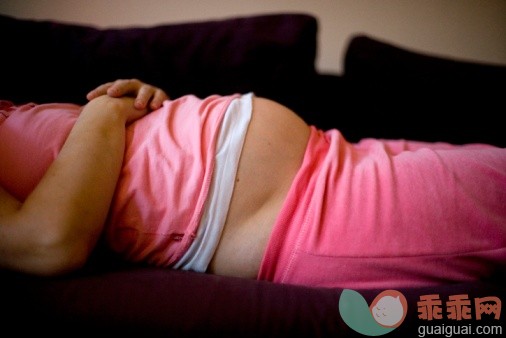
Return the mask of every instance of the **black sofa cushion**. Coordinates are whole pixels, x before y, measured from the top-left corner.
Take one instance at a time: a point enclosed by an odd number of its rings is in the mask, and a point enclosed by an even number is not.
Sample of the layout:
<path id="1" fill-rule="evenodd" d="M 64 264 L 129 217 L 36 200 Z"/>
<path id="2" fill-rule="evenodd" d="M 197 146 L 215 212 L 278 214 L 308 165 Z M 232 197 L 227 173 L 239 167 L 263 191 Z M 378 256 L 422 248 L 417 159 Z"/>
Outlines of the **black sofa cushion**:
<path id="1" fill-rule="evenodd" d="M 431 87 L 435 90 L 446 89 L 451 91 L 456 89 L 461 90 L 468 88 L 475 90 L 482 88 L 489 89 L 500 86 L 500 80 L 506 79 L 506 66 L 501 66 L 440 57 L 410 50 L 378 39 L 363 35 L 353 37 L 349 44 L 345 58 L 345 75 L 355 80 L 367 81 L 368 85 L 377 86 L 395 86 L 399 88 L 411 88 L 421 86 Z"/>
<path id="2" fill-rule="evenodd" d="M 346 121 L 341 123 L 344 133 L 354 140 L 364 137 L 399 138 L 430 141 L 444 141 L 456 143 L 484 142 L 506 147 L 506 137 L 501 121 L 506 109 L 506 96 L 504 96 L 504 83 L 506 83 L 506 66 L 488 64 L 445 58 L 414 51 L 361 34 L 351 39 L 345 56 L 344 77 L 346 84 L 345 94 L 347 109 L 347 113 L 343 115 Z"/>
<path id="3" fill-rule="evenodd" d="M 62 22 L 26 20 L 0 15 L 0 37 L 3 47 L 0 59 L 2 66 L 1 97 L 19 103 L 29 100 L 37 102 L 65 102 L 84 103 L 84 95 L 91 89 L 102 83 L 121 78 L 137 78 L 163 88 L 173 97 L 189 93 L 203 96 L 213 94 L 226 94 L 252 91 L 267 97 L 277 96 L 281 92 L 300 87 L 307 77 L 314 76 L 317 22 L 315 18 L 304 14 L 272 14 L 210 21 L 117 29 L 100 29 L 90 26 L 66 24 Z"/>

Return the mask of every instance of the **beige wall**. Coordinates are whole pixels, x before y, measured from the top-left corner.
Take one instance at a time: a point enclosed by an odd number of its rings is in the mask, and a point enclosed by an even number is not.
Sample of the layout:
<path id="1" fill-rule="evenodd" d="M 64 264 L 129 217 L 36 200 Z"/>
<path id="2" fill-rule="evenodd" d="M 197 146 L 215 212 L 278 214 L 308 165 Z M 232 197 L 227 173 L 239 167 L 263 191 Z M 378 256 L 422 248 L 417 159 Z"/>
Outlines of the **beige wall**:
<path id="1" fill-rule="evenodd" d="M 317 63 L 319 70 L 340 73 L 342 68 L 342 58 L 347 43 L 352 35 L 360 32 L 417 50 L 444 56 L 454 56 L 462 59 L 496 63 L 506 65 L 506 0 L 206 0 L 54 0 L 50 1 L 38 0 L 0 0 L 0 13 L 22 18 L 49 19 L 85 24 L 90 24 L 100 27 L 118 27 L 134 25 L 148 26 L 163 23 L 173 23 L 198 20 L 217 19 L 238 16 L 278 12 L 302 12 L 312 14 L 319 19 L 319 39 L 320 47 Z"/>

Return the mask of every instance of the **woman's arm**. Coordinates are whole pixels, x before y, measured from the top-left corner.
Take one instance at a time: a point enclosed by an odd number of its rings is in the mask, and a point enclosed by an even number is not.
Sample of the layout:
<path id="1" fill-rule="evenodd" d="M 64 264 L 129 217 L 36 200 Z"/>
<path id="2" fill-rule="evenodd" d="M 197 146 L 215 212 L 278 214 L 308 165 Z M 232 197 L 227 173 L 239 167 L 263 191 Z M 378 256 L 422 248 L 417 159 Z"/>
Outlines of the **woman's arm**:
<path id="1" fill-rule="evenodd" d="M 116 184 L 123 157 L 125 137 L 125 124 L 130 120 L 142 116 L 144 112 L 136 110 L 131 99 L 114 99 L 103 96 L 92 101 L 84 107 L 81 114 L 57 158 L 52 164 L 40 182 L 23 203 L 17 202 L 3 190 L 0 195 L 0 266 L 37 274 L 49 275 L 67 272 L 83 265 L 91 252 L 100 234 Z"/>
<path id="2" fill-rule="evenodd" d="M 92 251 L 102 230 L 122 164 L 125 141 L 125 125 L 143 116 L 148 110 L 134 108 L 134 98 L 113 98 L 106 96 L 100 96 L 90 101 L 84 108 L 58 156 L 49 168 L 40 182 L 22 204 L 0 187 L 0 266 L 25 272 L 43 275 L 55 275 L 75 270 L 84 264 Z M 142 82 L 137 89 L 144 88 Z M 135 95 L 140 91 L 130 93 Z"/>

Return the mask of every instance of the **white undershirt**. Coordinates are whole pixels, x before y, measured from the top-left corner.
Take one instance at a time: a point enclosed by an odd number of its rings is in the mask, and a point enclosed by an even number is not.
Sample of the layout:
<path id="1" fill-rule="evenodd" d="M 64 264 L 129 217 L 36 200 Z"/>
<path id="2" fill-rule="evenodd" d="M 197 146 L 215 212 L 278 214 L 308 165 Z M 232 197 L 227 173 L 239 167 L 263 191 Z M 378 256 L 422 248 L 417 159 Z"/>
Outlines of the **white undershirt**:
<path id="1" fill-rule="evenodd" d="M 197 235 L 190 247 L 174 265 L 174 269 L 190 270 L 198 272 L 205 272 L 213 256 L 219 242 L 228 212 L 234 186 L 238 166 L 248 126 L 251 119 L 253 94 L 249 93 L 233 100 L 224 115 L 217 142 L 214 170 L 204 211 L 198 228 Z"/>

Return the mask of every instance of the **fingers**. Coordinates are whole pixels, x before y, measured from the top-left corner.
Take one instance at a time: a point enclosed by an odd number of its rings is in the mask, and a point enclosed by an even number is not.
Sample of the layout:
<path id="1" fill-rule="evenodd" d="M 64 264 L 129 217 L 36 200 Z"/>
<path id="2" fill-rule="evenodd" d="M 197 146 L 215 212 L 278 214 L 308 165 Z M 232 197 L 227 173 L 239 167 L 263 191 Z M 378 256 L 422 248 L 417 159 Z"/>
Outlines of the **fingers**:
<path id="1" fill-rule="evenodd" d="M 165 100 L 169 98 L 167 94 L 161 89 L 142 82 L 136 79 L 130 79 L 126 80 L 118 80 L 101 85 L 88 93 L 86 98 L 90 100 L 102 95 L 108 95 L 112 97 L 130 96 L 135 98 L 135 102 L 134 104 L 137 109 L 144 109 L 148 107 L 152 110 L 160 108 Z"/>
<path id="2" fill-rule="evenodd" d="M 136 95 L 135 104 L 134 102 L 135 107 L 139 109 L 143 109 L 147 107 L 148 103 L 151 99 L 154 93 L 155 89 L 155 88 L 149 85 L 140 85 L 140 86 L 137 91 Z"/>
<path id="3" fill-rule="evenodd" d="M 137 89 L 138 90 L 133 90 L 133 94 L 136 94 L 136 98 L 134 104 L 136 108 L 140 109 L 144 109 L 149 107 L 152 110 L 159 109 L 162 105 L 164 100 L 168 99 L 168 97 L 164 91 L 156 87 L 143 83 L 139 83 Z"/>
<path id="4" fill-rule="evenodd" d="M 90 101 L 100 96 L 105 95 L 106 95 L 108 90 L 113 84 L 113 82 L 108 82 L 110 83 L 103 84 L 92 90 L 86 95 L 86 98 Z"/>
<path id="5" fill-rule="evenodd" d="M 149 107 L 151 110 L 155 110 L 159 108 L 163 105 L 163 102 L 169 98 L 168 96 L 163 90 L 156 88 L 152 87 L 155 89 L 150 97 Z M 139 97 L 136 99 L 139 100 Z M 146 103 L 147 105 L 147 100 Z"/>
<path id="6" fill-rule="evenodd" d="M 116 81 L 103 84 L 94 89 L 87 94 L 87 99 L 90 100 L 103 95 L 108 95 L 112 97 L 116 97 L 127 96 L 132 93 L 136 93 L 136 89 L 141 85 L 140 81 L 136 80 L 116 80 Z"/>

